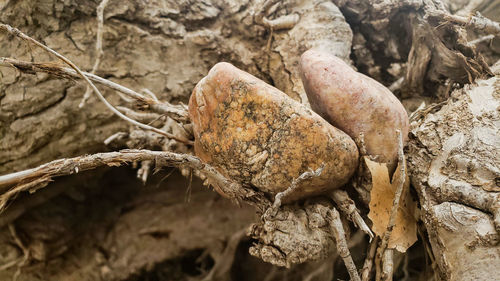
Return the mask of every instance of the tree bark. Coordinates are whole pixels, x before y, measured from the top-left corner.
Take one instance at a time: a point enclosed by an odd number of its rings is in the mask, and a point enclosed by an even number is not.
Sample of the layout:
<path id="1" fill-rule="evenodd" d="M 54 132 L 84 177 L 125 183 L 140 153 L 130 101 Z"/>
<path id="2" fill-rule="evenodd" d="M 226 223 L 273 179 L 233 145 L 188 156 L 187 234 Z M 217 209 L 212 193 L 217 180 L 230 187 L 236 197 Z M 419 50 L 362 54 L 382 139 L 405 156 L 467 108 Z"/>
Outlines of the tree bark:
<path id="1" fill-rule="evenodd" d="M 452 93 L 450 100 L 440 105 L 432 105 L 413 118 L 408 155 L 412 182 L 419 195 L 423 220 L 442 278 L 448 280 L 496 280 L 500 274 L 500 235 L 500 189 L 499 185 L 500 165 L 500 117 L 498 109 L 500 105 L 500 77 L 496 76 L 487 80 L 478 80 L 477 84 L 468 86 Z"/>

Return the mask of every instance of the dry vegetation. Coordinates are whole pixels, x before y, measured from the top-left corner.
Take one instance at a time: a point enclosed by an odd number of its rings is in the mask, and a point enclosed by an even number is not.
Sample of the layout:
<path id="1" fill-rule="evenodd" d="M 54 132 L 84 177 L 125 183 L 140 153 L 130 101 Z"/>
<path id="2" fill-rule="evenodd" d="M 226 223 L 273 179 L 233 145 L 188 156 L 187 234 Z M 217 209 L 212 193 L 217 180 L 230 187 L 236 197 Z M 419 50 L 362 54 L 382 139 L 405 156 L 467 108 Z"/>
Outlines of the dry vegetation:
<path id="1" fill-rule="evenodd" d="M 498 1 L 325 1 L 321 0 L 287 1 L 159 1 L 147 2 L 108 0 L 86 2 L 21 0 L 0 3 L 0 280 L 17 280 L 423 280 L 493 280 L 500 275 L 500 140 L 500 86 Z M 323 50 L 311 56 L 302 54 L 310 49 Z"/>

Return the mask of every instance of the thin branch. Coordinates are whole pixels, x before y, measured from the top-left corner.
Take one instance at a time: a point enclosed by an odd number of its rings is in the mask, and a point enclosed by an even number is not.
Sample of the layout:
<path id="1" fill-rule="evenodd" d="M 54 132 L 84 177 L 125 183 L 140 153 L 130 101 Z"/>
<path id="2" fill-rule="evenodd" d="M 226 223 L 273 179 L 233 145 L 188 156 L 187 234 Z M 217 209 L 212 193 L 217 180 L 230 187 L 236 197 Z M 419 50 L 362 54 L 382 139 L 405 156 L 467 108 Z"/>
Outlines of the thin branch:
<path id="1" fill-rule="evenodd" d="M 2 29 L 13 35 L 32 43 L 38 46 L 48 52 L 54 55 L 58 58 L 64 62 L 77 72 L 79 76 L 85 80 L 90 86 L 101 101 L 116 115 L 124 120 L 141 128 L 147 130 L 149 130 L 167 137 L 178 140 L 180 142 L 188 144 L 192 144 L 193 143 L 189 140 L 175 136 L 153 127 L 136 121 L 130 118 L 123 114 L 115 108 L 107 101 L 94 84 L 90 81 L 88 77 L 84 75 L 82 71 L 73 63 L 65 57 L 48 47 L 34 39 L 21 32 L 21 31 L 6 24 L 0 23 L 0 29 Z"/>
<path id="2" fill-rule="evenodd" d="M 129 108 L 121 106 L 116 106 L 116 107 L 119 111 L 132 118 L 141 122 L 147 123 L 150 124 L 155 121 L 161 118 L 161 115 L 159 115 L 155 113 L 141 112 L 137 112 Z"/>
<path id="3" fill-rule="evenodd" d="M 182 123 L 188 122 L 189 118 L 187 110 L 184 105 L 174 105 L 167 102 L 160 102 L 152 98 L 147 97 L 135 91 L 116 83 L 93 74 L 81 71 L 82 73 L 92 81 L 99 84 L 110 88 L 126 95 L 141 103 L 146 105 L 154 111 L 158 113 L 168 115 L 175 120 Z M 12 58 L 0 57 L 0 65 L 11 67 L 13 67 L 24 73 L 33 74 L 37 72 L 42 72 L 65 78 L 81 78 L 75 70 L 55 63 L 40 63 L 17 60 Z"/>
<path id="4" fill-rule="evenodd" d="M 115 141 L 119 141 L 124 139 L 128 137 L 129 135 L 128 133 L 124 132 L 118 132 L 105 139 L 103 143 L 106 145 L 108 145 L 113 142 Z"/>
<path id="5" fill-rule="evenodd" d="M 495 35 L 491 34 L 489 34 L 468 42 L 469 45 L 476 45 L 480 43 L 485 41 L 492 40 L 495 38 Z"/>
<path id="6" fill-rule="evenodd" d="M 401 77 L 391 84 L 388 88 L 391 92 L 394 92 L 400 89 L 401 89 L 402 86 L 404 82 L 405 77 L 403 76 Z"/>
<path id="7" fill-rule="evenodd" d="M 399 146 L 398 153 L 398 160 L 400 168 L 400 175 L 399 184 L 396 190 L 395 195 L 392 206 L 389 221 L 386 230 L 382 239 L 380 248 L 384 251 L 387 247 L 392 231 L 394 227 L 397 215 L 397 211 L 399 207 L 400 201 L 406 177 L 406 166 L 404 154 L 403 149 L 403 141 L 402 132 L 397 129 Z"/>
<path id="8" fill-rule="evenodd" d="M 324 169 L 324 165 L 322 163 L 321 167 L 314 171 L 311 169 L 308 171 L 303 173 L 298 177 L 294 179 L 289 187 L 285 190 L 276 194 L 273 205 L 265 212 L 264 217 L 266 220 L 271 217 L 274 217 L 277 213 L 282 204 L 282 200 L 287 197 L 294 192 L 297 188 L 299 183 L 305 180 L 315 177 L 319 177 Z"/>
<path id="9" fill-rule="evenodd" d="M 343 260 L 346 267 L 350 275 L 351 281 L 361 281 L 360 277 L 355 264 L 354 263 L 348 247 L 343 226 L 338 211 L 334 208 L 332 208 L 329 213 L 330 217 L 331 215 L 330 226 L 331 230 L 334 234 L 337 248 L 339 254 Z"/>
<path id="10" fill-rule="evenodd" d="M 383 254 L 382 261 L 382 267 L 381 280 L 386 281 L 392 281 L 393 279 L 394 264 L 393 259 L 393 249 L 386 249 Z"/>
<path id="11" fill-rule="evenodd" d="M 382 238 L 381 243 L 377 251 L 377 269 L 376 280 L 387 280 L 392 279 L 393 266 L 392 259 L 392 250 L 387 248 L 393 228 L 394 228 L 395 224 L 401 197 L 406 177 L 406 166 L 404 154 L 403 149 L 403 138 L 401 130 L 397 130 L 398 136 L 398 161 L 400 169 L 399 179 L 398 184 L 392 206 L 388 224 L 385 232 Z"/>
<path id="12" fill-rule="evenodd" d="M 444 11 L 439 11 L 429 11 L 430 16 L 436 17 L 453 23 L 463 25 L 466 27 L 472 28 L 478 31 L 490 34 L 500 34 L 500 23 L 494 21 L 485 17 L 478 12 L 474 15 L 467 17 L 457 15 L 453 15 L 448 13 Z"/>
<path id="13" fill-rule="evenodd" d="M 361 216 L 358 211 L 356 207 L 355 203 L 349 196 L 346 191 L 338 189 L 340 190 L 335 190 L 331 192 L 332 198 L 335 202 L 337 206 L 341 211 L 343 213 L 360 229 L 370 237 L 370 242 L 374 237 L 374 236 L 371 230 Z"/>
<path id="14" fill-rule="evenodd" d="M 247 227 L 246 227 L 232 234 L 230 238 L 228 239 L 227 244 L 220 256 L 215 259 L 215 263 L 210 271 L 201 281 L 222 280 L 231 280 L 230 274 L 236 255 L 236 251 L 241 240 L 245 238 L 247 230 Z"/>
<path id="15" fill-rule="evenodd" d="M 361 279 L 363 280 L 361 281 L 367 281 L 371 280 L 371 275 L 373 264 L 373 260 L 375 256 L 376 251 L 379 240 L 379 238 L 375 236 L 375 239 L 371 241 L 367 255 L 363 266 Z"/>
<path id="16" fill-rule="evenodd" d="M 94 74 L 97 70 L 101 60 L 103 54 L 102 43 L 104 19 L 104 10 L 109 0 L 103 0 L 98 6 L 96 10 L 98 26 L 97 24 L 96 47 L 95 46 L 96 51 L 96 58 L 94 64 L 90 73 Z M 86 91 L 79 105 L 79 109 L 83 107 L 90 96 L 91 92 L 90 87 L 87 87 Z"/>
<path id="17" fill-rule="evenodd" d="M 8 202 L 19 193 L 25 191 L 33 192 L 47 184 L 55 177 L 74 174 L 79 172 L 96 168 L 102 166 L 120 166 L 129 163 L 144 161 L 154 161 L 155 165 L 159 167 L 166 166 L 188 166 L 205 174 L 210 180 L 212 185 L 216 185 L 220 189 L 231 199 L 241 200 L 261 208 L 267 207 L 268 203 L 262 194 L 244 187 L 238 183 L 228 179 L 211 166 L 202 162 L 199 158 L 191 155 L 160 151 L 138 150 L 123 150 L 119 152 L 100 153 L 72 158 L 55 160 L 35 168 L 15 173 L 0 176 L 0 190 L 10 189 L 2 194 L 0 194 L 0 210 L 3 210 Z"/>

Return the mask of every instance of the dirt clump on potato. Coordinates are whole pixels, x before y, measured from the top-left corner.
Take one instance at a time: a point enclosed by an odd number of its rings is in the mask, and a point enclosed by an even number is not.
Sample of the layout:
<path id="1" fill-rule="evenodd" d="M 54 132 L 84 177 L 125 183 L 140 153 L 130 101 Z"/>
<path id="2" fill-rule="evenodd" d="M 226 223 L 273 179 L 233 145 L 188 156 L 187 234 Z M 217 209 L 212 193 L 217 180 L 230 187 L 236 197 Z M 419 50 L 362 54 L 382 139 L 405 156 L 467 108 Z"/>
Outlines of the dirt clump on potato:
<path id="1" fill-rule="evenodd" d="M 195 140 L 195 152 L 198 157 L 217 168 L 224 175 L 249 186 L 253 186 L 262 191 L 273 194 L 283 191 L 290 186 L 292 180 L 300 176 L 304 172 L 324 167 L 320 176 L 301 182 L 295 193 L 288 197 L 288 201 L 316 194 L 342 186 L 348 181 L 357 167 L 358 161 L 358 151 L 355 143 L 348 135 L 331 125 L 311 110 L 290 98 L 279 90 L 228 63 L 218 63 L 210 71 L 196 86 L 189 102 L 189 112 L 193 125 Z"/>

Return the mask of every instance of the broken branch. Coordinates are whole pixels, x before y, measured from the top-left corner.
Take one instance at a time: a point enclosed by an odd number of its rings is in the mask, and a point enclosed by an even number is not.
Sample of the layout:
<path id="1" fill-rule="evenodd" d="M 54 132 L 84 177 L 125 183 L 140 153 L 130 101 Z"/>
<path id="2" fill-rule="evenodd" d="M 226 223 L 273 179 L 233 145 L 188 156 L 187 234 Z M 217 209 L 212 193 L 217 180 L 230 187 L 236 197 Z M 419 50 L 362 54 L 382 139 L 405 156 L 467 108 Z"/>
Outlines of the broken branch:
<path id="1" fill-rule="evenodd" d="M 395 224 L 401 197 L 406 177 L 406 166 L 404 154 L 403 149 L 403 138 L 401 130 L 397 130 L 398 138 L 398 161 L 400 169 L 398 185 L 396 190 L 394 199 L 390 214 L 389 221 L 377 252 L 377 269 L 376 280 L 387 280 L 392 279 L 393 265 L 392 257 L 393 253 L 392 249 L 387 249 L 391 234 Z"/>

